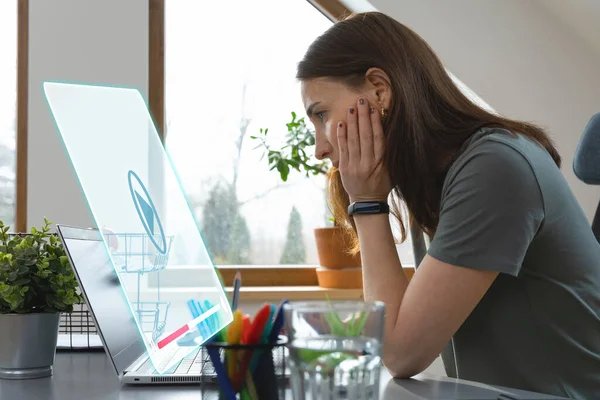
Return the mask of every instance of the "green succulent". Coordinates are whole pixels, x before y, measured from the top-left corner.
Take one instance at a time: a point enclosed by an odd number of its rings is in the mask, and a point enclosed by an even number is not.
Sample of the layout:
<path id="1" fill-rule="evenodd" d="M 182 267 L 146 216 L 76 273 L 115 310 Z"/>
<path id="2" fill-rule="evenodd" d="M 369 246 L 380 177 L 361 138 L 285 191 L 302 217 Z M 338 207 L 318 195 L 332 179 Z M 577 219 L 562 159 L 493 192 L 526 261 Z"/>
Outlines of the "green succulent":
<path id="1" fill-rule="evenodd" d="M 39 313 L 72 312 L 74 304 L 82 303 L 83 299 L 78 292 L 78 285 L 68 259 L 59 238 L 55 235 L 50 233 L 51 222 L 44 218 L 44 224 L 40 230 L 32 226 L 30 234 L 8 234 L 10 228 L 0 221 L 0 313 Z"/>
<path id="2" fill-rule="evenodd" d="M 369 314 L 365 312 L 353 313 L 350 317 L 343 320 L 341 318 L 333 309 L 332 302 L 326 294 L 326 299 L 332 310 L 332 311 L 324 314 L 325 319 L 327 322 L 333 335 L 347 337 L 356 337 L 361 335 L 364 327 L 368 319 Z"/>
<path id="3" fill-rule="evenodd" d="M 348 338 L 353 337 L 358 337 L 364 334 L 363 329 L 368 319 L 369 314 L 365 312 L 354 313 L 350 317 L 343 320 L 338 313 L 334 311 L 333 306 L 331 306 L 332 311 L 325 313 L 324 318 L 330 329 L 330 333 L 335 336 Z M 304 362 L 314 362 L 315 360 L 324 365 L 328 365 L 334 367 L 350 356 L 336 351 L 327 350 L 301 349 L 298 354 Z M 326 296 L 328 304 L 332 305 L 329 297 Z"/>

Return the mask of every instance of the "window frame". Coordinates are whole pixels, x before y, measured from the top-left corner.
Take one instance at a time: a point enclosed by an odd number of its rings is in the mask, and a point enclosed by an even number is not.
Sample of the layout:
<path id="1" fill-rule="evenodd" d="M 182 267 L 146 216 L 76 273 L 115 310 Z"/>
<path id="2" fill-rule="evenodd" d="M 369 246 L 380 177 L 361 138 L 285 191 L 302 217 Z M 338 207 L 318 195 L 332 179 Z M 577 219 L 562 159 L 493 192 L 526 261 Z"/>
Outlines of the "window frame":
<path id="1" fill-rule="evenodd" d="M 27 189 L 28 131 L 28 65 L 29 59 L 28 54 L 29 48 L 29 0 L 17 0 L 17 108 L 16 144 L 15 149 L 16 153 L 15 202 L 15 218 L 14 231 L 19 232 L 27 232 Z"/>
<path id="2" fill-rule="evenodd" d="M 225 265 L 216 267 L 223 278 L 223 284 L 227 287 L 231 287 L 235 273 L 240 270 L 243 276 L 244 288 L 249 291 L 241 296 L 250 299 L 254 298 L 253 293 L 257 293 L 261 299 L 268 293 L 277 296 L 293 293 L 294 298 L 311 299 L 310 292 L 314 292 L 318 299 L 323 296 L 318 287 L 318 282 L 316 272 L 317 265 L 287 266 L 247 265 L 241 266 Z M 148 76 L 149 82 L 148 97 L 149 107 L 161 139 L 164 143 L 166 139 L 165 124 L 165 0 L 149 0 L 149 59 Z M 351 13 L 339 0 L 306 0 L 333 22 L 339 21 Z M 362 298 L 362 289 L 341 289 L 337 290 L 327 290 L 326 294 L 331 298 Z M 414 268 L 403 268 L 409 279 L 414 273 Z M 269 288 L 281 287 L 291 289 L 284 292 L 270 290 Z"/>
<path id="3" fill-rule="evenodd" d="M 313 6 L 333 22 L 336 22 L 343 19 L 352 13 L 347 7 L 338 0 L 306 0 Z"/>

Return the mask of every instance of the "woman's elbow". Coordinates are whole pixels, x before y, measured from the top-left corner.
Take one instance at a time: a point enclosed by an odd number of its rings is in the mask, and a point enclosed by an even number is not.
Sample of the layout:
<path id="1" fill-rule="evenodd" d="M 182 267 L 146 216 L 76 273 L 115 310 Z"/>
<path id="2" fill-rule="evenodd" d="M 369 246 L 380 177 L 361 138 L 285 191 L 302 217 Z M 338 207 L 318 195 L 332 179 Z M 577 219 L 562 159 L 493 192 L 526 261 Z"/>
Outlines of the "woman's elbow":
<path id="1" fill-rule="evenodd" d="M 427 363 L 422 360 L 413 359 L 391 352 L 383 355 L 383 364 L 393 378 L 403 379 L 410 378 L 424 371 L 428 367 L 430 363 Z"/>
<path id="2" fill-rule="evenodd" d="M 400 366 L 384 362 L 384 365 L 392 377 L 396 379 L 408 379 L 418 374 L 423 371 L 410 366 Z"/>

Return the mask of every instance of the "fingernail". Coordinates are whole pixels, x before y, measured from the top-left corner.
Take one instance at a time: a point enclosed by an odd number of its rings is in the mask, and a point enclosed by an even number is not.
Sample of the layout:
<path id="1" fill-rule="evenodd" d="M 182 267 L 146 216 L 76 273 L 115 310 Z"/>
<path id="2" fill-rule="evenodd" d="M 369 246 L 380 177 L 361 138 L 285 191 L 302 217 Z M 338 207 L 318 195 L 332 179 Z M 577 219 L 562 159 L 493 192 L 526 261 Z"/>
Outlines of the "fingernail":
<path id="1" fill-rule="evenodd" d="M 364 99 L 360 98 L 359 100 L 359 104 L 362 105 L 364 104 Z"/>
<path id="2" fill-rule="evenodd" d="M 372 115 L 375 111 L 374 107 L 370 107 L 370 112 Z"/>
<path id="3" fill-rule="evenodd" d="M 342 127 L 342 122 L 339 122 L 338 125 L 338 127 Z"/>
<path id="4" fill-rule="evenodd" d="M 352 107 L 351 106 L 349 110 L 350 114 L 353 114 L 354 112 L 354 108 Z"/>

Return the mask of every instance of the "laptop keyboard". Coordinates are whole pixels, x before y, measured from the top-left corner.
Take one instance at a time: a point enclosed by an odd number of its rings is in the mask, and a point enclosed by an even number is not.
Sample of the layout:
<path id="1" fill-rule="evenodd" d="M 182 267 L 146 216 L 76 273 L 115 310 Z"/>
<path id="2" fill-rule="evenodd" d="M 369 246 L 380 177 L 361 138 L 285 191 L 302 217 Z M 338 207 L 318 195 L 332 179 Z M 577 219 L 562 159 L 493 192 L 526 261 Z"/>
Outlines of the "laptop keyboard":
<path id="1" fill-rule="evenodd" d="M 165 375 L 200 374 L 202 369 L 203 363 L 202 351 L 200 350 L 187 356 L 164 373 Z M 154 368 L 150 359 L 147 359 L 138 370 L 139 373 L 145 375 L 156 373 Z M 171 359 L 176 354 L 178 350 L 177 348 L 173 348 L 165 357 L 162 365 L 166 366 Z"/>
<path id="2" fill-rule="evenodd" d="M 175 370 L 174 374 L 195 374 L 200 375 L 203 363 L 202 362 L 202 353 L 203 352 L 199 351 L 195 353 L 193 358 L 189 357 L 184 358 L 179 364 Z"/>

